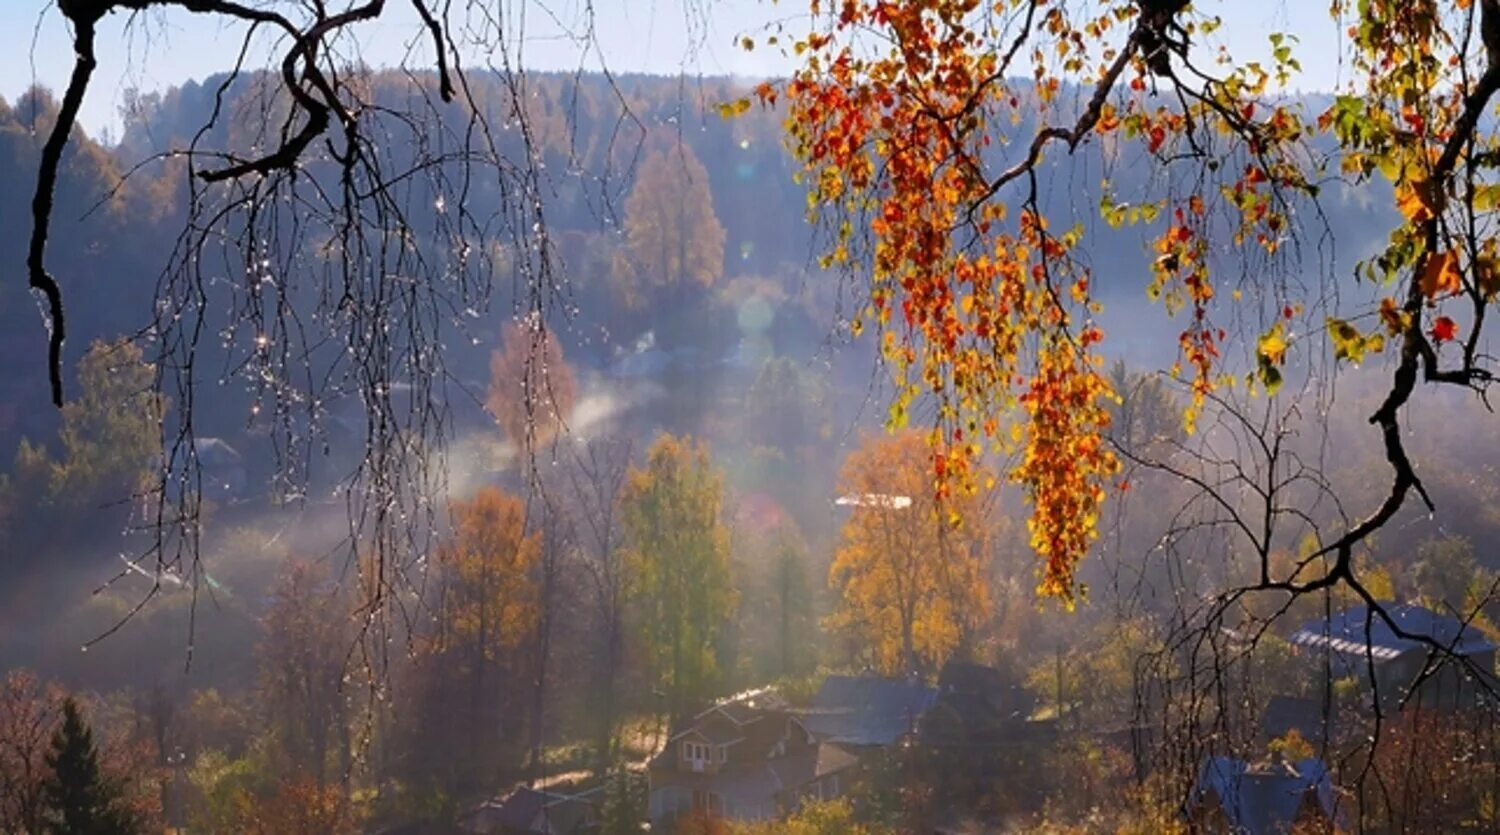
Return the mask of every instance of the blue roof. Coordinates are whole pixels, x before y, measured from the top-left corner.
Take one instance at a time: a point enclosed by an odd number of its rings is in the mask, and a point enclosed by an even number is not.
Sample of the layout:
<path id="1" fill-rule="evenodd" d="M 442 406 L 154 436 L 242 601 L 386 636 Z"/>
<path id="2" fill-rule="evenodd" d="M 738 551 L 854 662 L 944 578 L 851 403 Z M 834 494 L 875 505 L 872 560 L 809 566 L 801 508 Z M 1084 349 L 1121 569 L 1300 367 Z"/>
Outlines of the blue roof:
<path id="1" fill-rule="evenodd" d="M 1191 798 L 1195 805 L 1204 803 L 1211 795 L 1216 796 L 1231 832 L 1237 835 L 1282 835 L 1291 831 L 1308 796 L 1312 792 L 1316 805 L 1330 821 L 1336 818 L 1335 793 L 1327 768 L 1319 759 L 1311 758 L 1291 764 L 1256 767 L 1233 757 L 1215 756 L 1204 760 Z"/>
<path id="2" fill-rule="evenodd" d="M 859 746 L 886 746 L 895 744 L 905 734 L 913 730 L 919 717 L 935 703 L 937 691 L 918 682 L 872 676 L 831 675 L 826 678 L 803 716 L 804 727 L 821 738 L 841 744 Z"/>
<path id="3" fill-rule="evenodd" d="M 1388 661 L 1414 650 L 1425 652 L 1430 647 L 1422 641 L 1397 636 L 1385 620 L 1366 606 L 1359 606 L 1342 611 L 1326 621 L 1320 619 L 1308 622 L 1290 637 L 1291 643 L 1305 646 L 1328 647 L 1340 653 L 1363 656 L 1367 653 L 1377 661 Z M 1403 632 L 1432 639 L 1461 655 L 1472 655 L 1495 650 L 1495 645 L 1475 626 L 1465 624 L 1456 618 L 1412 604 L 1392 604 L 1382 607 Z"/>

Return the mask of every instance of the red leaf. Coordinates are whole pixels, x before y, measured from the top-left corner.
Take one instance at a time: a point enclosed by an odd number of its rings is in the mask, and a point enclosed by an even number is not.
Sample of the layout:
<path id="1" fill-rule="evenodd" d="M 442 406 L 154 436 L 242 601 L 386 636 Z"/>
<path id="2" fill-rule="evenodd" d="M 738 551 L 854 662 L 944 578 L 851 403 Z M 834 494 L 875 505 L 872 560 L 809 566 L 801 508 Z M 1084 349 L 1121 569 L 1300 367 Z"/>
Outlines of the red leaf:
<path id="1" fill-rule="evenodd" d="M 1436 341 L 1441 342 L 1451 341 L 1457 338 L 1458 330 L 1457 324 L 1450 318 L 1446 316 L 1440 316 L 1434 322 L 1431 331 L 1432 335 Z"/>

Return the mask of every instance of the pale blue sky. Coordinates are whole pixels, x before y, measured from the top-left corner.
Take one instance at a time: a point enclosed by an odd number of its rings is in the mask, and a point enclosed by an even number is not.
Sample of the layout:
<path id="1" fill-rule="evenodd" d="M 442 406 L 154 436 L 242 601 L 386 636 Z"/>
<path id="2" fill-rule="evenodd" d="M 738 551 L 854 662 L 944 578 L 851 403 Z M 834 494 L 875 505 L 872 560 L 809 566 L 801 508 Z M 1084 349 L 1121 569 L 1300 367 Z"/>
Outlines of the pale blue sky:
<path id="1" fill-rule="evenodd" d="M 774 49 L 761 48 L 749 53 L 733 45 L 740 34 L 760 35 L 769 23 L 783 21 L 791 33 L 806 28 L 803 0 L 594 0 L 597 49 L 612 71 L 764 77 L 784 74 L 792 65 Z M 116 14 L 102 24 L 99 49 L 101 64 L 81 121 L 91 130 L 114 122 L 123 94 L 128 88 L 159 89 L 229 68 L 240 46 L 241 29 L 222 26 L 212 18 L 171 9 L 137 19 L 127 35 L 126 14 Z M 1338 27 L 1328 18 L 1325 0 L 1199 0 L 1198 8 L 1224 17 L 1225 25 L 1219 37 L 1240 60 L 1265 56 L 1268 34 L 1274 30 L 1298 32 L 1303 43 L 1297 52 L 1305 68 L 1302 89 L 1328 90 L 1337 82 Z M 0 32 L 6 33 L 5 50 L 0 52 L 0 95 L 11 101 L 34 81 L 57 90 L 64 85 L 73 60 L 65 24 L 50 0 L 0 0 Z M 535 69 L 598 68 L 598 55 L 584 55 L 566 32 L 582 30 L 586 0 L 484 0 L 490 9 L 503 4 L 514 16 L 511 26 L 525 32 L 521 62 Z M 360 28 L 360 47 L 367 62 L 378 65 L 397 64 L 411 42 L 426 49 L 411 4 L 394 1 L 383 19 Z"/>

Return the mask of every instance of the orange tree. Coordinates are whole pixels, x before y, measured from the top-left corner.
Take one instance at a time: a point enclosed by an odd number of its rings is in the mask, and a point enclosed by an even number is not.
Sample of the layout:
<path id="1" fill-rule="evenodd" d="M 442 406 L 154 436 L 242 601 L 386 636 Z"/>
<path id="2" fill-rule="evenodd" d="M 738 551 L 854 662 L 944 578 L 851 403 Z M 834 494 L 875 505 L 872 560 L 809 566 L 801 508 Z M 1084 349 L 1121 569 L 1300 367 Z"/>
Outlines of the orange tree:
<path id="1" fill-rule="evenodd" d="M 646 155 L 625 205 L 625 245 L 611 272 L 621 298 L 628 307 L 639 308 L 659 299 L 666 293 L 681 293 L 695 287 L 711 287 L 723 274 L 725 231 L 715 215 L 707 170 L 686 143 L 676 143 Z"/>
<path id="2" fill-rule="evenodd" d="M 1305 592 L 1344 583 L 1360 592 L 1354 549 L 1415 495 L 1431 504 L 1401 441 L 1400 421 L 1419 380 L 1482 388 L 1493 379 L 1479 342 L 1488 305 L 1500 284 L 1495 268 L 1496 141 L 1482 118 L 1500 85 L 1500 3 L 1495 0 L 1333 0 L 1349 79 L 1323 111 L 1312 113 L 1283 94 L 1299 70 L 1293 32 L 1270 35 L 1270 60 L 1240 62 L 1213 44 L 1217 3 L 1180 0 L 1098 0 L 1094 2 L 939 0 L 812 0 L 813 32 L 795 43 L 799 68 L 787 82 L 757 88 L 761 102 L 785 102 L 790 144 L 804 164 L 812 213 L 831 234 L 825 261 L 868 285 L 868 303 L 851 328 L 874 324 L 898 381 L 890 422 L 901 425 L 918 397 L 936 401 L 933 466 L 940 493 L 981 490 L 975 463 L 992 448 L 1016 454 L 1007 474 L 1029 498 L 1031 542 L 1042 561 L 1040 592 L 1071 602 L 1076 567 L 1096 536 L 1096 520 L 1119 463 L 1103 439 L 1113 392 L 1101 368 L 1101 342 L 1086 226 L 1060 228 L 1043 208 L 1037 177 L 1046 156 L 1076 154 L 1092 143 L 1149 160 L 1160 189 L 1131 204 L 1103 199 L 1102 221 L 1147 227 L 1154 259 L 1138 280 L 1178 320 L 1176 377 L 1191 391 L 1184 418 L 1188 429 L 1217 389 L 1236 384 L 1275 393 L 1294 351 L 1327 351 L 1349 362 L 1383 350 L 1395 354 L 1388 394 L 1370 418 L 1390 464 L 1389 489 L 1379 503 L 1319 544 L 1328 567 L 1312 578 L 1262 576 L 1255 588 Z M 1358 269 L 1384 289 L 1367 306 L 1333 311 L 1326 283 L 1313 297 L 1287 282 L 1253 278 L 1225 294 L 1216 251 L 1234 250 L 1252 275 L 1268 275 L 1328 180 L 1359 187 L 1389 181 L 1400 217 L 1385 249 Z"/>
<path id="3" fill-rule="evenodd" d="M 528 317 L 521 322 L 511 324 L 504 330 L 501 347 L 492 352 L 490 360 L 490 382 L 485 404 L 508 441 L 526 452 L 548 443 L 565 429 L 575 399 L 576 383 L 573 371 L 566 361 L 561 344 L 553 332 L 541 327 L 539 318 Z"/>
<path id="4" fill-rule="evenodd" d="M 906 432 L 891 438 L 869 438 L 844 464 L 841 489 L 852 511 L 843 529 L 842 543 L 830 568 L 830 582 L 840 593 L 838 608 L 830 620 L 834 627 L 858 635 L 869 647 L 879 668 L 890 675 L 937 669 L 974 631 L 990 607 L 986 568 L 991 544 L 987 517 L 976 496 L 953 497 L 940 503 L 935 500 L 930 465 L 931 453 L 920 433 Z"/>

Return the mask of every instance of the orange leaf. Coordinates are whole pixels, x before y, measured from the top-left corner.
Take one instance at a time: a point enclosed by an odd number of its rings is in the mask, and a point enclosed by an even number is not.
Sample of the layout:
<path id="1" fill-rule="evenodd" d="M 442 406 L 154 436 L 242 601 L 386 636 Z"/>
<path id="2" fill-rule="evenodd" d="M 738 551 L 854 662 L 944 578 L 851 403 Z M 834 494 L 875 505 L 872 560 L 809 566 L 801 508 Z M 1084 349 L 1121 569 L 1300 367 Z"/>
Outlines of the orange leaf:
<path id="1" fill-rule="evenodd" d="M 1435 298 L 1441 295 L 1458 293 L 1461 289 L 1461 276 L 1459 272 L 1457 255 L 1451 250 L 1427 257 L 1420 276 L 1420 291 L 1428 298 Z"/>
<path id="2" fill-rule="evenodd" d="M 1404 216 L 1413 223 L 1422 223 L 1431 219 L 1435 213 L 1436 203 L 1434 191 L 1429 182 L 1424 180 L 1419 180 L 1398 185 L 1396 191 L 1397 205 Z"/>
<path id="3" fill-rule="evenodd" d="M 1391 335 L 1398 335 L 1404 330 L 1407 320 L 1405 312 L 1399 307 L 1394 298 L 1386 297 L 1381 300 L 1379 313 L 1383 323 Z"/>

